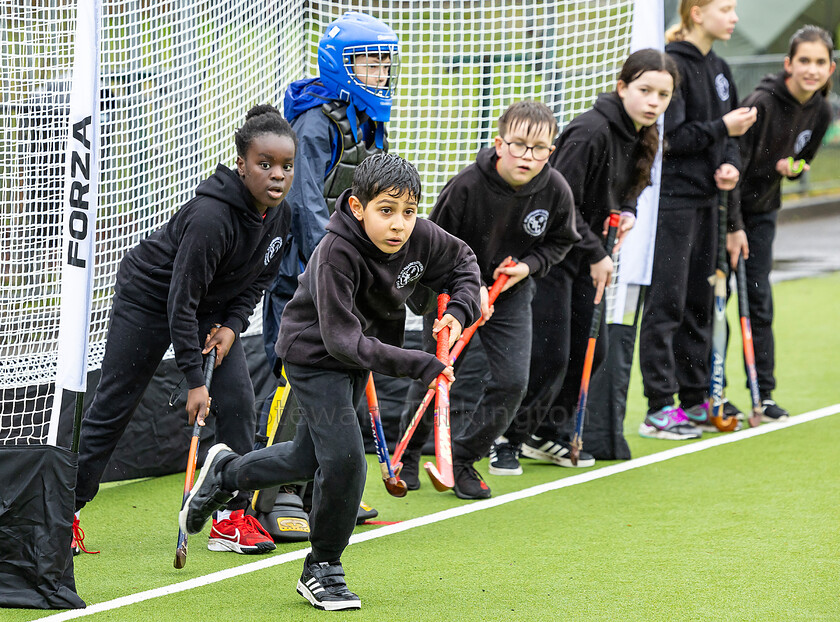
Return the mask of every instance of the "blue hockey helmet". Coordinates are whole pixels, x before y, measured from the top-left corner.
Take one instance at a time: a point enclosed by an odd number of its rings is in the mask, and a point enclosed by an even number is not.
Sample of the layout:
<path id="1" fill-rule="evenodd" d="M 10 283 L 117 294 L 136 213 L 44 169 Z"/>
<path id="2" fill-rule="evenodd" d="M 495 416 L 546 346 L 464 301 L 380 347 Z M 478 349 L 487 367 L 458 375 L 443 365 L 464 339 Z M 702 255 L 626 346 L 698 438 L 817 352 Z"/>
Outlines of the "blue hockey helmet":
<path id="1" fill-rule="evenodd" d="M 374 121 L 389 122 L 393 95 L 399 72 L 399 41 L 395 32 L 380 20 L 359 12 L 352 11 L 346 13 L 327 27 L 318 47 L 318 61 L 320 77 L 325 86 L 334 90 L 338 98 L 349 102 L 351 106 L 364 110 Z"/>

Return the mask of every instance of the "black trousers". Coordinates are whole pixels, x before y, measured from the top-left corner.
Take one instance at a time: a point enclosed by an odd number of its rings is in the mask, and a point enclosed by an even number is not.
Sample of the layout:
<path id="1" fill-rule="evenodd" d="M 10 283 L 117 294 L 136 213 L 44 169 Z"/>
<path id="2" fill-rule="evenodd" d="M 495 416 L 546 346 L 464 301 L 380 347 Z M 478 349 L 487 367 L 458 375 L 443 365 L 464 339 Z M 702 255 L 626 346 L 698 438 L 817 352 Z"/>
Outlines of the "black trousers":
<path id="1" fill-rule="evenodd" d="M 664 204 L 660 206 L 655 243 L 652 280 L 647 292 L 640 332 L 640 363 L 645 393 L 651 412 L 674 403 L 674 394 L 678 392 L 681 403 L 690 407 L 704 400 L 709 390 L 712 323 L 713 289 L 708 279 L 714 273 L 717 249 L 717 204 L 711 201 L 708 205 L 692 208 L 673 209 Z"/>
<path id="2" fill-rule="evenodd" d="M 129 298 L 116 294 L 113 299 L 101 377 L 92 402 L 83 419 L 80 434 L 79 463 L 76 487 L 76 510 L 80 509 L 95 496 L 108 461 L 123 434 L 170 343 L 168 320 L 165 314 L 151 312 Z M 254 403 L 254 391 L 241 341 L 237 339 L 223 362 L 214 372 L 210 393 L 213 398 L 213 412 L 217 415 L 216 432 L 218 440 L 227 444 L 238 453 L 247 453 L 253 446 L 256 421 Z M 196 343 L 202 346 L 213 324 L 224 318 L 199 318 L 199 332 L 196 336 Z M 248 496 L 243 492 L 228 504 L 228 509 L 241 509 L 247 506 Z"/>
<path id="3" fill-rule="evenodd" d="M 257 490 L 288 483 L 314 481 L 312 508 L 309 515 L 312 556 L 315 561 L 334 561 L 340 558 L 354 529 L 365 482 L 367 463 L 355 406 L 362 397 L 368 376 L 367 371 L 330 370 L 297 365 L 286 362 L 284 368 L 299 405 L 299 411 L 293 414 L 296 420 L 296 432 L 292 440 L 251 452 L 232 461 L 225 468 L 225 480 L 236 482 L 238 489 Z"/>
<path id="4" fill-rule="evenodd" d="M 531 304 L 535 288 L 533 279 L 528 279 L 509 295 L 502 295 L 497 299 L 491 319 L 478 329 L 482 345 L 485 350 L 489 371 L 486 385 L 473 411 L 463 414 L 464 419 L 453 423 L 453 459 L 472 463 L 486 456 L 494 440 L 505 432 L 519 407 L 528 385 L 528 377 L 531 354 L 531 335 L 532 325 Z M 413 382 L 405 399 L 409 407 L 402 412 L 401 433 L 405 430 L 427 389 L 421 382 Z M 410 442 L 407 451 L 419 457 L 422 446 L 433 426 L 433 418 L 427 410 Z M 436 343 L 430 335 L 435 316 L 431 314 L 424 317 L 424 350 L 434 352 Z M 463 362 L 467 349 L 458 359 Z M 456 383 L 458 366 L 456 361 Z"/>
<path id="5" fill-rule="evenodd" d="M 589 270 L 590 264 L 576 254 L 552 268 L 546 276 L 536 280 L 536 291 L 532 305 L 533 319 L 532 350 L 528 389 L 516 417 L 504 435 L 512 444 L 522 444 L 531 433 L 544 438 L 570 438 L 573 427 L 573 417 L 577 404 L 584 361 L 594 309 L 593 303 L 595 292 Z M 592 373 L 598 368 L 606 356 L 608 338 L 605 319 L 602 314 Z"/>
<path id="6" fill-rule="evenodd" d="M 773 245 L 776 234 L 778 210 L 765 213 L 744 213 L 743 217 L 750 250 L 749 257 L 745 262 L 747 281 L 747 289 L 755 354 L 755 362 L 761 399 L 769 399 L 776 386 L 775 370 L 775 345 L 772 325 L 774 312 L 772 290 L 769 276 L 772 269 L 773 259 Z"/>

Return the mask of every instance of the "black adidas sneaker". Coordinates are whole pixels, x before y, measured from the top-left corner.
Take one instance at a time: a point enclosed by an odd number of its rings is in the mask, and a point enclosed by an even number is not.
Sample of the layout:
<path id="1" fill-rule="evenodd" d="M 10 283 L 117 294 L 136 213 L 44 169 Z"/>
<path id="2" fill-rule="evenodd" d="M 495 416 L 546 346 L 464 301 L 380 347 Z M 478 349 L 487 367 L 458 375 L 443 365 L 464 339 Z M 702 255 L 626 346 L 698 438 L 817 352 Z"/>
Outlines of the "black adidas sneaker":
<path id="1" fill-rule="evenodd" d="M 345 575 L 340 561 L 328 562 L 311 562 L 311 555 L 307 555 L 304 562 L 304 569 L 297 585 L 297 592 L 309 601 L 316 609 L 332 611 L 361 608 L 360 598 L 348 589 L 345 580 Z"/>

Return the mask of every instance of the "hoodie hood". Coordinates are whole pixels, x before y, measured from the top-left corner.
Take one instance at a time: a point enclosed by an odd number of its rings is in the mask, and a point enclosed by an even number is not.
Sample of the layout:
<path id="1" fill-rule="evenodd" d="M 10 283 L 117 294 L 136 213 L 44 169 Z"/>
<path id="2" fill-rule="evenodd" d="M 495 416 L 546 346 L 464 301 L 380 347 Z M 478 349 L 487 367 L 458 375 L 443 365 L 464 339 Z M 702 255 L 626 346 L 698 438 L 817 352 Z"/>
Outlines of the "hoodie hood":
<path id="1" fill-rule="evenodd" d="M 196 197 L 204 196 L 229 205 L 240 217 L 247 226 L 254 226 L 261 227 L 264 219 L 257 209 L 253 198 L 236 171 L 225 166 L 219 164 L 212 175 L 200 183 L 196 190 Z M 269 209 L 266 214 L 267 219 L 271 212 L 276 210 Z"/>
<path id="2" fill-rule="evenodd" d="M 496 168 L 498 157 L 494 147 L 480 150 L 476 158 L 476 165 L 483 177 L 487 180 L 488 186 L 499 193 L 513 197 L 527 197 L 538 193 L 546 187 L 549 181 L 549 167 L 547 163 L 543 168 L 531 181 L 516 189 L 512 187 L 501 177 Z"/>
<path id="3" fill-rule="evenodd" d="M 310 109 L 321 105 L 327 102 L 338 98 L 337 94 L 320 82 L 318 77 L 293 81 L 286 90 L 284 97 L 284 117 L 290 122 L 298 116 Z"/>
<path id="4" fill-rule="evenodd" d="M 675 41 L 667 44 L 667 53 L 691 59 L 694 61 L 701 61 L 708 55 L 705 55 L 693 44 L 687 41 Z M 713 53 L 711 50 L 709 54 Z"/>
<path id="5" fill-rule="evenodd" d="M 365 256 L 380 261 L 389 262 L 400 258 L 405 254 L 410 242 L 410 237 L 400 250 L 395 253 L 387 253 L 379 249 L 370 239 L 364 229 L 363 223 L 356 219 L 349 205 L 349 198 L 352 193 L 351 189 L 347 189 L 338 197 L 336 204 L 336 209 L 326 226 L 326 230 L 333 233 L 346 240 L 361 253 Z"/>
<path id="6" fill-rule="evenodd" d="M 612 92 L 599 95 L 593 107 L 597 111 L 607 119 L 611 127 L 623 140 L 630 141 L 634 141 L 638 135 L 632 120 L 625 110 L 622 100 L 616 92 Z"/>
<path id="7" fill-rule="evenodd" d="M 757 91 L 761 91 L 769 93 L 787 107 L 803 108 L 816 101 L 818 104 L 822 97 L 812 97 L 804 104 L 799 102 L 790 92 L 786 84 L 786 74 L 782 71 L 775 74 L 769 74 L 763 77 L 756 89 Z"/>

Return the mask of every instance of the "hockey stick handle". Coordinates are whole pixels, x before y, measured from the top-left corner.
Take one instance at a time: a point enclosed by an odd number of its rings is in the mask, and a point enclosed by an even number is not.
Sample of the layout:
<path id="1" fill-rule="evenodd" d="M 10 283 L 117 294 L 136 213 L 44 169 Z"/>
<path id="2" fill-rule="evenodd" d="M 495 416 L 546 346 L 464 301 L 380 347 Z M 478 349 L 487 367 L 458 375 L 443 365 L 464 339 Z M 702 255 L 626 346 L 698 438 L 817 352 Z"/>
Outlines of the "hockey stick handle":
<path id="1" fill-rule="evenodd" d="M 188 497 L 193 485 L 197 463 L 197 455 L 201 428 L 196 417 L 193 427 L 186 470 L 184 492 L 182 502 L 182 508 Z M 187 534 L 179 528 L 174 565 L 175 569 L 181 569 L 185 566 L 187 551 Z M 204 371 L 205 386 L 209 392 L 216 361 L 216 347 L 210 350 L 205 360 Z"/>
<path id="2" fill-rule="evenodd" d="M 726 283 L 729 267 L 726 246 L 727 220 L 729 192 L 722 189 L 719 193 L 718 224 L 718 254 L 716 270 L 713 280 L 714 294 L 710 386 L 709 390 L 708 413 L 710 419 L 719 431 L 733 431 L 738 427 L 737 417 L 727 417 L 723 411 L 723 389 L 727 331 L 725 311 L 726 307 Z"/>
<path id="3" fill-rule="evenodd" d="M 426 470 L 430 477 L 433 485 L 438 491 L 444 491 L 454 487 L 453 465 L 449 416 L 449 381 L 443 373 L 437 377 L 436 385 L 435 406 L 435 449 L 436 465 L 425 465 Z M 441 362 L 449 365 L 450 358 L 449 337 L 450 327 L 445 325 L 438 333 L 436 355 Z M 449 293 L 443 292 L 438 297 L 438 320 L 442 319 L 450 299 Z"/>
<path id="4" fill-rule="evenodd" d="M 428 389 L 423 399 L 419 405 L 400 441 L 396 447 L 393 456 L 393 463 L 396 464 L 400 462 L 405 450 L 417 427 L 419 422 L 435 395 L 435 389 Z M 456 343 L 451 350 L 449 356 L 450 364 L 454 365 L 458 357 L 474 335 L 481 323 L 481 319 L 464 330 Z M 509 279 L 509 275 L 501 273 L 488 291 L 488 305 L 492 306 L 502 289 Z M 516 265 L 516 261 L 512 260 L 505 265 L 510 266 Z"/>
<path id="5" fill-rule="evenodd" d="M 575 429 L 571 444 L 572 446 L 570 458 L 573 464 L 576 465 L 582 448 L 582 437 L 590 377 L 593 365 L 595 348 L 600 329 L 605 301 L 606 291 L 600 301 L 594 306 L 582 373 L 578 402 L 575 415 Z M 610 255 L 615 244 L 620 220 L 620 212 L 612 211 L 609 216 L 605 247 L 606 252 Z"/>
<path id="6" fill-rule="evenodd" d="M 759 389 L 755 359 L 754 341 L 752 336 L 745 261 L 743 255 L 739 255 L 736 272 L 736 277 L 739 311 L 745 364 L 747 372 L 747 379 L 752 405 L 751 415 L 748 419 L 750 427 L 757 427 L 761 422 L 763 414 Z"/>

